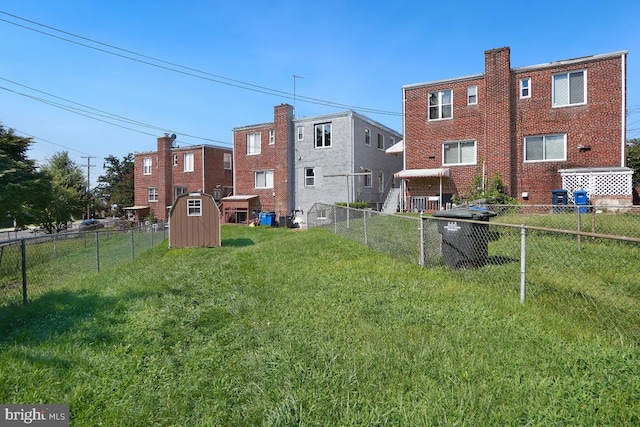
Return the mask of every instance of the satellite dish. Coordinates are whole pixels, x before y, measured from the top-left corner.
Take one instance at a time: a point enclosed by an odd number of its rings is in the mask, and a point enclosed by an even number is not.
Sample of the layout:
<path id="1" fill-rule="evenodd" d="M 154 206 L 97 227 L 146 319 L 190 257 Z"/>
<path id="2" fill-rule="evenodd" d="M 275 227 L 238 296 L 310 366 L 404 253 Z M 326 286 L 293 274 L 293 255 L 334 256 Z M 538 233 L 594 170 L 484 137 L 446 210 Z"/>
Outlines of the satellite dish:
<path id="1" fill-rule="evenodd" d="M 177 137 L 176 134 L 171 134 L 171 138 L 172 140 L 176 140 Z"/>

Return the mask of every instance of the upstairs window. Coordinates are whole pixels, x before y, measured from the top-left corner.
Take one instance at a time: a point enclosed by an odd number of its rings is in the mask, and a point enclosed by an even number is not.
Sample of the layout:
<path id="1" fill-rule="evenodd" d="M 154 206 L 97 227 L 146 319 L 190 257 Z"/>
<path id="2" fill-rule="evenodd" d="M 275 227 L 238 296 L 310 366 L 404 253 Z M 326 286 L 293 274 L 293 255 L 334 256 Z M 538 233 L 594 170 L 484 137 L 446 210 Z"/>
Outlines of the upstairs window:
<path id="1" fill-rule="evenodd" d="M 173 165 L 174 167 L 178 165 L 178 155 L 176 154 L 174 154 L 173 159 Z"/>
<path id="2" fill-rule="evenodd" d="M 261 153 L 261 133 L 251 133 L 247 135 L 247 155 L 256 155 Z"/>
<path id="3" fill-rule="evenodd" d="M 315 130 L 316 138 L 315 147 L 320 148 L 331 147 L 331 124 L 327 123 L 328 124 L 319 124 L 315 126 Z"/>
<path id="4" fill-rule="evenodd" d="M 546 135 L 525 137 L 524 149 L 525 151 L 525 161 L 529 162 L 536 161 L 561 161 L 566 160 L 566 134 L 558 134 L 556 135 Z"/>
<path id="5" fill-rule="evenodd" d="M 194 170 L 194 154 L 192 153 L 185 153 L 183 159 L 183 171 L 186 172 L 193 172 Z"/>
<path id="6" fill-rule="evenodd" d="M 553 76 L 553 107 L 567 106 L 585 104 L 586 102 L 586 71 L 576 71 L 562 74 L 557 74 Z"/>
<path id="7" fill-rule="evenodd" d="M 530 98 L 531 96 L 531 78 L 522 78 L 524 79 L 520 79 L 520 89 L 519 87 L 520 98 Z"/>
<path id="8" fill-rule="evenodd" d="M 315 169 L 313 168 L 305 168 L 305 186 L 307 187 L 311 187 L 315 186 Z"/>
<path id="9" fill-rule="evenodd" d="M 273 170 L 268 170 L 266 171 L 255 171 L 255 189 L 264 189 L 273 188 Z"/>
<path id="10" fill-rule="evenodd" d="M 230 153 L 223 153 L 223 168 L 226 170 L 231 170 L 232 168 L 232 154 Z"/>
<path id="11" fill-rule="evenodd" d="M 443 165 L 470 165 L 476 163 L 476 150 L 475 141 L 459 141 L 455 142 L 448 142 L 443 144 Z"/>
<path id="12" fill-rule="evenodd" d="M 429 120 L 435 120 L 448 119 L 452 118 L 452 90 L 446 90 L 442 91 L 429 93 L 428 99 L 429 107 Z"/>
<path id="13" fill-rule="evenodd" d="M 143 161 L 143 175 L 151 175 L 152 171 L 152 159 L 150 158 L 144 158 Z"/>
<path id="14" fill-rule="evenodd" d="M 304 137 L 304 127 L 302 126 L 298 126 L 297 129 L 297 141 L 303 141 Z"/>
<path id="15" fill-rule="evenodd" d="M 187 199 L 187 215 L 190 216 L 202 216 L 202 199 Z"/>
<path id="16" fill-rule="evenodd" d="M 384 150 L 384 135 L 380 133 L 378 133 L 377 138 L 377 148 L 380 150 Z"/>
<path id="17" fill-rule="evenodd" d="M 370 129 L 366 128 L 364 129 L 365 135 L 365 145 L 370 146 L 371 144 L 371 134 Z"/>
<path id="18" fill-rule="evenodd" d="M 270 130 L 269 133 L 269 145 L 274 145 L 275 143 L 275 130 Z"/>
<path id="19" fill-rule="evenodd" d="M 476 85 L 472 85 L 467 88 L 467 101 L 468 105 L 476 105 L 478 102 L 477 90 L 477 86 Z"/>

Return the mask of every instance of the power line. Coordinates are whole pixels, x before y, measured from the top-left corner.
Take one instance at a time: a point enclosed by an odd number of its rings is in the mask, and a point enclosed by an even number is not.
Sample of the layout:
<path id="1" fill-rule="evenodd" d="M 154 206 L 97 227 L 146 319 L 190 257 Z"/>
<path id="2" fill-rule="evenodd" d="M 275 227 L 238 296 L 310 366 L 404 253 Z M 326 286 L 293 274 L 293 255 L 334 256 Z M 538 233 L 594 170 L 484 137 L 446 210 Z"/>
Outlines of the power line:
<path id="1" fill-rule="evenodd" d="M 62 30 L 5 12 L 0 11 L 4 15 L 73 37 L 128 54 L 137 56 L 146 60 L 139 59 L 126 55 L 66 38 L 0 18 L 0 21 L 31 31 L 74 44 L 98 51 L 147 65 L 197 78 L 269 95 L 285 97 L 290 99 L 294 98 L 291 93 L 226 77 L 156 58 L 95 40 Z M 297 95 L 296 99 L 309 103 L 340 108 L 344 108 L 374 114 L 401 116 L 402 113 L 355 106 L 309 97 Z M 188 71 L 182 71 L 173 67 Z M 158 63 L 146 61 L 151 60 Z"/>

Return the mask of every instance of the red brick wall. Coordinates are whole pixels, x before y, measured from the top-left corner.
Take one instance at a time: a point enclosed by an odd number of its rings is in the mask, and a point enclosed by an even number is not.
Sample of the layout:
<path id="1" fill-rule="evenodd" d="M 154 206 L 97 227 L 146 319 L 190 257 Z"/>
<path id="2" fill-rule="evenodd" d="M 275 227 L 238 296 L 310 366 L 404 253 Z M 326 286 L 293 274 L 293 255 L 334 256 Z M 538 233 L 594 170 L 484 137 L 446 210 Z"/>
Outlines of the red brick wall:
<path id="1" fill-rule="evenodd" d="M 234 194 L 239 195 L 258 195 L 262 210 L 276 212 L 276 216 L 288 213 L 288 156 L 289 138 L 292 114 L 292 106 L 283 104 L 274 108 L 274 122 L 266 124 L 247 127 L 234 131 L 235 179 Z M 274 189 L 255 189 L 255 171 L 272 170 L 274 174 Z M 261 132 L 261 152 L 257 155 L 247 155 L 247 134 Z M 271 130 L 275 131 L 275 144 L 269 145 L 269 134 Z"/>
<path id="2" fill-rule="evenodd" d="M 475 140 L 477 145 L 477 166 L 451 166 L 451 176 L 445 187 L 462 196 L 476 173 L 481 174 L 484 162 L 486 180 L 499 172 L 511 195 L 519 198 L 523 190 L 529 193 L 528 203 L 547 204 L 551 202 L 551 190 L 562 186 L 558 169 L 599 166 L 620 166 L 622 129 L 621 123 L 622 89 L 621 57 L 600 58 L 575 64 L 560 63 L 556 66 L 510 69 L 509 47 L 485 52 L 485 75 L 479 78 L 455 79 L 430 85 L 405 88 L 405 153 L 407 169 L 434 168 L 442 167 L 442 142 L 465 140 Z M 587 105 L 552 109 L 552 74 L 572 70 L 587 70 Z M 567 161 L 524 163 L 524 136 L 567 133 Z M 453 120 L 428 121 L 428 92 L 453 89 Z M 519 80 L 523 77 L 531 77 L 531 98 L 519 100 Z M 478 104 L 469 106 L 466 99 L 467 89 L 471 85 L 478 85 Z M 578 151 L 578 145 L 591 147 L 590 151 Z"/>

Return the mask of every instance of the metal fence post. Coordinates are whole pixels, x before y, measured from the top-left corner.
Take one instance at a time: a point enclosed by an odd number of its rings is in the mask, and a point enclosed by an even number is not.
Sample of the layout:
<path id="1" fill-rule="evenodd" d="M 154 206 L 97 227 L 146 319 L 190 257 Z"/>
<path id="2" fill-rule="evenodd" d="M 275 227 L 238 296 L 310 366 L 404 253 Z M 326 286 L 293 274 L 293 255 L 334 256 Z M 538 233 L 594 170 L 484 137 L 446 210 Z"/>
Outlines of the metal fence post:
<path id="1" fill-rule="evenodd" d="M 521 252 L 520 275 L 520 300 L 521 304 L 524 304 L 525 298 L 525 293 L 526 261 L 526 227 L 523 223 L 521 226 Z"/>
<path id="2" fill-rule="evenodd" d="M 23 305 L 27 305 L 28 301 L 27 286 L 27 279 L 26 256 L 26 246 L 25 239 L 21 239 L 21 257 L 22 283 Z"/>
<path id="3" fill-rule="evenodd" d="M 337 234 L 337 211 L 338 207 L 339 206 L 335 205 L 333 207 L 333 216 L 334 230 L 334 234 Z"/>
<path id="4" fill-rule="evenodd" d="M 95 232 L 96 238 L 96 267 L 98 273 L 100 270 L 100 264 L 99 245 L 99 232 L 97 231 Z"/>
<path id="5" fill-rule="evenodd" d="M 365 210 L 363 213 L 363 222 L 364 240 L 364 244 L 367 245 L 368 245 L 368 241 L 367 224 L 367 213 L 369 213 Z"/>
<path id="6" fill-rule="evenodd" d="M 424 267 L 425 263 L 425 256 L 424 245 L 425 247 L 424 217 L 422 212 L 421 210 L 419 219 L 420 223 L 419 228 L 419 239 L 420 243 L 419 254 L 419 266 Z"/>

